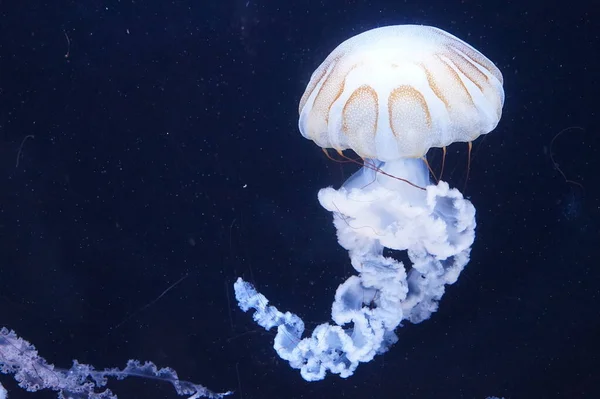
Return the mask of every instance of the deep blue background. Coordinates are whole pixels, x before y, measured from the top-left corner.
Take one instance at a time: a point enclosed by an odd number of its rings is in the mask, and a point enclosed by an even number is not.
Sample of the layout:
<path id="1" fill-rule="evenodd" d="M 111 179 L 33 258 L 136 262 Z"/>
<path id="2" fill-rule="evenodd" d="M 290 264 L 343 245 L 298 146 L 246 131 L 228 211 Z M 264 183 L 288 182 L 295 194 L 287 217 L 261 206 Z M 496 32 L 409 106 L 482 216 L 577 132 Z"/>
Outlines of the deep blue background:
<path id="1" fill-rule="evenodd" d="M 32 342 L 50 362 L 67 367 L 73 358 L 102 367 L 123 365 L 128 358 L 147 359 L 176 368 L 181 376 L 217 390 L 236 389 L 236 398 L 482 398 L 493 395 L 515 398 L 600 398 L 600 273 L 599 128 L 600 14 L 590 2 L 526 1 L 229 1 L 0 1 L 0 322 Z M 400 342 L 388 353 L 363 366 L 347 381 L 331 375 L 324 382 L 306 383 L 272 351 L 272 334 L 260 331 L 235 305 L 231 285 L 238 274 L 250 279 L 283 310 L 293 310 L 314 324 L 328 320 L 334 290 L 352 272 L 346 253 L 337 243 L 330 215 L 316 202 L 318 188 L 340 185 L 356 168 L 333 163 L 297 132 L 297 104 L 311 73 L 338 43 L 359 32 L 384 24 L 432 24 L 464 39 L 493 60 L 504 73 L 506 100 L 503 117 L 496 131 L 477 143 L 466 192 L 478 210 L 478 229 L 471 262 L 430 321 L 399 329 Z M 133 379 L 109 385 L 123 398 L 176 398 L 169 385 Z M 449 151 L 445 176 L 452 184 L 462 188 L 466 170 L 466 149 L 458 144 Z M 550 160 L 550 142 L 557 133 L 570 126 L 581 126 L 558 137 L 552 148 L 555 160 L 570 179 L 583 183 L 585 191 L 565 182 Z M 23 394 L 9 377 L 0 375 L 13 398 L 50 397 L 54 394 Z M 187 277 L 151 306 L 136 312 L 187 273 Z M 434 151 L 431 163 L 439 168 L 439 155 Z"/>

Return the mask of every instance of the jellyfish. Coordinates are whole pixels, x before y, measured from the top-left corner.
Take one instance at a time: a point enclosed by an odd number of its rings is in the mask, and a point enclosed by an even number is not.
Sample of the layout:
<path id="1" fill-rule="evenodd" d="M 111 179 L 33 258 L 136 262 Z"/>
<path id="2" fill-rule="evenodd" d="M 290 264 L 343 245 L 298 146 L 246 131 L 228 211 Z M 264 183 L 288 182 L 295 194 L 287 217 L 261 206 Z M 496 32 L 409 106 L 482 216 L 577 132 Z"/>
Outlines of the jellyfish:
<path id="1" fill-rule="evenodd" d="M 331 311 L 332 322 L 319 325 L 307 336 L 302 318 L 292 312 L 280 312 L 251 284 L 240 278 L 234 284 L 238 304 L 243 311 L 253 310 L 253 320 L 266 329 L 277 328 L 274 344 L 275 351 L 308 381 L 322 380 L 330 372 L 345 378 L 351 376 L 359 365 L 390 349 L 398 340 L 395 330 L 404 323 L 419 323 L 429 318 L 437 309 L 446 286 L 455 282 L 470 259 L 470 250 L 475 238 L 475 208 L 461 193 L 444 181 L 432 182 L 425 156 L 430 148 L 447 146 L 455 142 L 470 142 L 494 129 L 500 120 L 504 99 L 502 74 L 492 62 L 467 43 L 438 28 L 413 25 L 380 27 L 357 35 L 340 44 L 314 72 L 299 105 L 299 131 L 323 149 L 352 150 L 364 160 L 364 165 L 338 189 L 331 187 L 321 189 L 318 194 L 319 203 L 332 214 L 339 244 L 347 250 L 356 275 L 350 277 L 337 288 Z M 383 251 L 387 249 L 406 252 L 404 261 L 397 260 Z"/>

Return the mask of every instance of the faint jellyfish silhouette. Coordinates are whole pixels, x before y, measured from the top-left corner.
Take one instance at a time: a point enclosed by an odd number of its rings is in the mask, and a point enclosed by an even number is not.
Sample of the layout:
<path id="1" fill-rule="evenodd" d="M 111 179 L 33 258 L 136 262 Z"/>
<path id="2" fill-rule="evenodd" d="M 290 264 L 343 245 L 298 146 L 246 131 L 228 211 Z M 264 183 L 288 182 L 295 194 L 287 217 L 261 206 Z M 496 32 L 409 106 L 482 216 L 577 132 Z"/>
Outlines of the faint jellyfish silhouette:
<path id="1" fill-rule="evenodd" d="M 561 215 L 566 221 L 571 222 L 576 221 L 581 218 L 584 208 L 585 188 L 582 182 L 575 180 L 571 176 L 571 171 L 568 176 L 559 164 L 555 156 L 555 142 L 564 134 L 571 132 L 578 132 L 585 133 L 585 128 L 577 126 L 571 126 L 561 130 L 550 140 L 549 148 L 544 147 L 544 152 L 548 153 L 551 162 L 555 170 L 560 174 L 567 186 L 565 194 L 561 198 L 557 200 L 557 204 L 561 206 Z M 579 154 L 578 150 L 572 149 L 570 154 Z M 581 231 L 585 231 L 585 223 Z M 570 159 L 575 159 L 571 157 Z"/>

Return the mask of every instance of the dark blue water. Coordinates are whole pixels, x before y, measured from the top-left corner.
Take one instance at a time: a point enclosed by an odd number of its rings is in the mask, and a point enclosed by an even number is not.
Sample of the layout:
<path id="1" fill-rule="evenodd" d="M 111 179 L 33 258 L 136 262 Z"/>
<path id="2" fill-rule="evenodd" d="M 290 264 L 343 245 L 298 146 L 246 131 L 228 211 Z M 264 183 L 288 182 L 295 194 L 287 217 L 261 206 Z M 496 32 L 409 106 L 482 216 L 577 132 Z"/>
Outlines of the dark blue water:
<path id="1" fill-rule="evenodd" d="M 586 3 L 430 1 L 334 1 L 324 2 L 190 1 L 158 2 L 96 1 L 0 1 L 0 323 L 32 342 L 49 362 L 69 368 L 73 358 L 100 368 L 122 366 L 130 357 L 176 368 L 180 376 L 218 391 L 235 390 L 235 398 L 482 398 L 493 395 L 509 398 L 599 398 L 600 275 L 596 250 L 600 244 L 598 75 L 599 21 Z M 324 382 L 306 383 L 271 348 L 273 334 L 263 332 L 234 303 L 232 284 L 239 275 L 253 282 L 283 310 L 291 309 L 309 321 L 309 329 L 328 320 L 335 288 L 353 273 L 346 252 L 337 243 L 330 214 L 321 208 L 315 195 L 322 186 L 339 187 L 357 167 L 332 162 L 297 132 L 298 103 L 312 72 L 338 43 L 362 31 L 386 24 L 432 24 L 463 38 L 495 62 L 504 74 L 506 99 L 501 123 L 485 140 L 476 141 L 466 193 L 477 209 L 477 235 L 469 264 L 456 284 L 449 287 L 437 313 L 429 321 L 398 330 L 400 341 L 387 353 L 364 365 L 347 381 L 331 375 Z M 109 384 L 121 398 L 177 398 L 169 384 L 133 379 Z M 464 185 L 467 151 L 460 145 L 449 147 L 444 178 L 461 189 Z M 586 133 L 560 137 L 552 150 L 564 172 L 585 186 L 584 194 L 565 181 L 550 162 L 548 149 L 555 134 L 573 124 L 583 127 Z M 24 394 L 10 376 L 0 375 L 12 398 L 57 397 L 52 393 Z M 432 166 L 439 170 L 440 155 L 432 155 Z"/>

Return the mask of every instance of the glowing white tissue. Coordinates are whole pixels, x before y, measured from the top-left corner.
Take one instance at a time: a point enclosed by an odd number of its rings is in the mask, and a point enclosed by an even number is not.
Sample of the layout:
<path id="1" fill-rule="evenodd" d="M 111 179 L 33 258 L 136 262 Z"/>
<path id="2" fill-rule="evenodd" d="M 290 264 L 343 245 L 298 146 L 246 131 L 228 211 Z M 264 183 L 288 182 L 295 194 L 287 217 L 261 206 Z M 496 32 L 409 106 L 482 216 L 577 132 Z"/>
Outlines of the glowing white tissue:
<path id="1" fill-rule="evenodd" d="M 339 242 L 349 253 L 352 265 L 359 275 L 351 277 L 338 287 L 332 307 L 333 324 L 322 324 L 315 328 L 311 336 L 303 338 L 304 324 L 300 317 L 290 312 L 283 313 L 268 304 L 267 299 L 250 284 L 239 278 L 234 286 L 237 300 L 242 310 L 255 309 L 254 320 L 265 329 L 278 327 L 274 347 L 280 357 L 299 369 L 303 378 L 310 381 L 323 379 L 328 371 L 346 377 L 351 376 L 360 362 L 369 362 L 377 354 L 384 352 L 398 340 L 394 330 L 405 320 L 415 323 L 425 320 L 435 311 L 444 292 L 444 285 L 454 283 L 469 260 L 470 247 L 475 237 L 475 208 L 457 189 L 450 189 L 445 182 L 428 186 L 424 191 L 364 167 L 349 179 L 339 191 L 329 187 L 319 191 L 319 200 L 322 206 L 333 213 Z M 428 172 L 422 160 L 402 160 L 379 165 L 381 170 L 422 184 L 428 180 Z M 408 265 L 382 255 L 385 247 L 406 252 L 412 263 Z"/>

